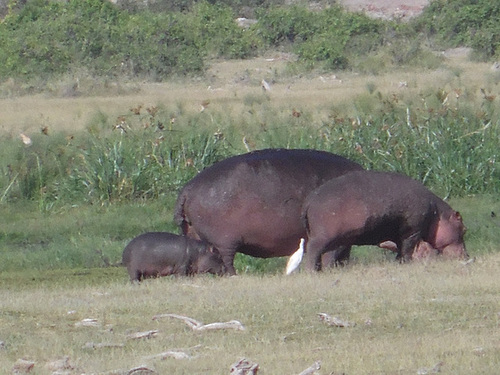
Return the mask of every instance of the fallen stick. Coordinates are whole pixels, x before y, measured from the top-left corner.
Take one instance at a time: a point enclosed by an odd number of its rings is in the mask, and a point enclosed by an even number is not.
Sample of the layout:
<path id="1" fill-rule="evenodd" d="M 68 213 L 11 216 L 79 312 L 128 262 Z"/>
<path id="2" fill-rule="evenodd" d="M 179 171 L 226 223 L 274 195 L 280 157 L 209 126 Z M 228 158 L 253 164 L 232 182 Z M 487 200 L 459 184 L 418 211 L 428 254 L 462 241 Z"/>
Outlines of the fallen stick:
<path id="1" fill-rule="evenodd" d="M 149 330 L 151 331 L 147 331 L 134 333 L 127 335 L 127 339 L 149 339 L 157 336 L 158 332 L 158 330 Z"/>
<path id="2" fill-rule="evenodd" d="M 181 359 L 188 359 L 192 357 L 186 353 L 181 351 L 169 350 L 155 355 L 145 357 L 142 359 L 149 360 L 155 360 L 157 359 L 164 360 L 168 358 Z"/>
<path id="3" fill-rule="evenodd" d="M 312 375 L 316 373 L 316 371 L 320 370 L 321 366 L 321 361 L 316 361 L 315 363 L 300 373 L 299 375 Z"/>
<path id="4" fill-rule="evenodd" d="M 182 320 L 189 326 L 194 329 L 196 328 L 194 327 L 198 327 L 203 325 L 203 323 L 196 320 L 188 317 L 175 314 L 171 314 L 167 313 L 168 314 L 162 314 L 153 316 L 152 320 L 157 320 L 163 318 L 174 318 Z"/>
<path id="5" fill-rule="evenodd" d="M 124 369 L 126 370 L 121 369 L 117 370 L 113 370 L 103 373 L 103 375 L 128 375 L 139 374 L 143 375 L 150 374 L 154 374 L 158 373 L 155 370 L 151 369 L 146 366 L 139 366 L 131 369 Z"/>
<path id="6" fill-rule="evenodd" d="M 336 317 L 333 317 L 325 313 L 318 313 L 319 319 L 324 322 L 328 325 L 330 326 L 341 327 L 354 327 L 355 323 L 348 322 Z"/>
<path id="7" fill-rule="evenodd" d="M 75 326 L 80 327 L 99 327 L 100 325 L 100 324 L 97 319 L 91 318 L 87 318 L 80 321 L 81 322 L 77 322 L 76 321 Z"/>
<path id="8" fill-rule="evenodd" d="M 231 329 L 243 331 L 246 329 L 241 322 L 236 320 L 232 320 L 227 322 L 217 322 L 205 324 L 192 318 L 175 314 L 162 314 L 153 316 L 152 320 L 157 320 L 163 318 L 174 318 L 179 319 L 185 322 L 189 327 L 195 331 L 219 330 L 222 329 Z"/>
<path id="9" fill-rule="evenodd" d="M 230 372 L 230 374 L 235 375 L 256 375 L 259 369 L 259 365 L 257 363 L 253 363 L 246 359 L 247 358 L 242 358 L 237 362 L 231 365 Z"/>
<path id="10" fill-rule="evenodd" d="M 232 321 L 224 322 L 216 322 L 199 326 L 199 327 L 194 328 L 194 330 L 201 331 L 212 330 L 227 329 L 231 329 L 244 331 L 246 329 L 245 328 L 242 324 L 242 323 L 236 320 L 230 320 Z"/>
<path id="11" fill-rule="evenodd" d="M 118 343 L 100 343 L 88 342 L 81 348 L 84 349 L 93 349 L 112 348 L 120 348 L 124 347 L 124 344 Z"/>

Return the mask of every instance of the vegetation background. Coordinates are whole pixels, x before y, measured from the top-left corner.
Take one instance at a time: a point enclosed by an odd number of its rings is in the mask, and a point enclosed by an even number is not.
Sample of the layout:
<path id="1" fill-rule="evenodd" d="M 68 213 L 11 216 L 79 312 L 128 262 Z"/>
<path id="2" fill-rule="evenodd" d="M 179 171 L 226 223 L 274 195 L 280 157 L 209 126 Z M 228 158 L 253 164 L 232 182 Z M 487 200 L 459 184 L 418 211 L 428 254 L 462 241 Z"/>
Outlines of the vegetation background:
<path id="1" fill-rule="evenodd" d="M 325 373 L 423 373 L 438 370 L 451 373 L 496 373 L 500 340 L 492 333 L 498 325 L 497 287 L 500 211 L 498 67 L 499 5 L 485 1 L 432 1 L 419 15 L 408 20 L 397 16 L 378 18 L 347 11 L 334 2 L 284 4 L 278 1 L 222 2 L 196 1 L 156 2 L 58 1 L 4 1 L 4 16 L 0 25 L 0 281 L 0 368 L 11 369 L 20 357 L 36 362 L 35 373 L 51 373 L 45 363 L 67 355 L 72 373 L 113 373 L 145 362 L 159 373 L 228 373 L 230 365 L 244 355 L 261 364 L 262 373 L 297 373 L 321 358 Z M 289 279 L 281 276 L 286 259 L 263 260 L 239 256 L 236 264 L 240 279 L 161 279 L 138 287 L 128 285 L 125 269 L 115 267 L 128 240 L 148 230 L 178 231 L 171 219 L 177 191 L 200 170 L 228 156 L 266 147 L 313 148 L 334 152 L 356 160 L 367 168 L 398 171 L 420 180 L 462 213 L 468 228 L 466 243 L 475 263 L 438 262 L 397 266 L 392 255 L 373 248 L 356 248 L 351 266 L 319 275 L 298 274 Z M 171 312 L 192 316 L 206 323 L 239 319 L 249 328 L 246 333 L 195 334 L 178 322 L 150 323 L 149 313 Z M 335 314 L 358 324 L 352 329 L 325 327 L 316 318 L 320 311 Z M 185 362 L 145 358 L 168 348 L 184 349 L 193 357 Z M 160 327 L 159 340 L 128 341 L 127 333 Z M 86 318 L 97 318 L 96 327 L 80 329 L 77 323 Z M 235 20 L 238 16 L 258 21 L 241 28 Z M 263 90 L 263 79 L 271 89 Z"/>

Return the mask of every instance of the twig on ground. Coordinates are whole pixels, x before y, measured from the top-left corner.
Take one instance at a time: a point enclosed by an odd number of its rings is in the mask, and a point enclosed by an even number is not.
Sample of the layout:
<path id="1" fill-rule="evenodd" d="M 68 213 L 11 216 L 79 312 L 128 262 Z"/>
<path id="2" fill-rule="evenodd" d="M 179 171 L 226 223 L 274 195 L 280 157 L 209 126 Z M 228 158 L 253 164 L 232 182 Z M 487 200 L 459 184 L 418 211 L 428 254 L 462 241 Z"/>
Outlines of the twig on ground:
<path id="1" fill-rule="evenodd" d="M 257 363 L 253 363 L 244 358 L 243 358 L 231 365 L 230 372 L 230 374 L 237 375 L 256 375 L 259 369 L 259 365 Z"/>
<path id="2" fill-rule="evenodd" d="M 328 314 L 324 313 L 318 313 L 319 319 L 324 322 L 328 325 L 330 326 L 341 327 L 354 327 L 356 323 L 345 321 L 337 317 L 333 317 Z"/>
<path id="3" fill-rule="evenodd" d="M 157 320 L 163 318 L 174 318 L 179 319 L 185 322 L 189 327 L 195 331 L 199 331 L 216 330 L 223 329 L 246 330 L 242 323 L 236 320 L 232 320 L 227 322 L 217 322 L 205 324 L 192 318 L 175 314 L 161 314 L 153 316 L 152 320 Z"/>
<path id="4" fill-rule="evenodd" d="M 149 330 L 151 331 L 147 331 L 134 333 L 127 335 L 127 339 L 148 339 L 156 337 L 158 333 L 158 330 Z"/>
<path id="5" fill-rule="evenodd" d="M 168 358 L 181 359 L 188 359 L 192 357 L 185 352 L 173 350 L 169 350 L 155 355 L 144 357 L 145 360 L 155 360 L 157 359 L 164 360 Z"/>
<path id="6" fill-rule="evenodd" d="M 317 371 L 319 371 L 321 367 L 321 361 L 320 361 L 313 362 L 315 363 L 300 373 L 299 375 L 312 375 L 317 373 Z"/>
<path id="7" fill-rule="evenodd" d="M 34 368 L 35 364 L 35 362 L 23 359 L 18 359 L 15 363 L 12 369 L 12 373 L 15 374 L 19 374 L 28 373 Z"/>

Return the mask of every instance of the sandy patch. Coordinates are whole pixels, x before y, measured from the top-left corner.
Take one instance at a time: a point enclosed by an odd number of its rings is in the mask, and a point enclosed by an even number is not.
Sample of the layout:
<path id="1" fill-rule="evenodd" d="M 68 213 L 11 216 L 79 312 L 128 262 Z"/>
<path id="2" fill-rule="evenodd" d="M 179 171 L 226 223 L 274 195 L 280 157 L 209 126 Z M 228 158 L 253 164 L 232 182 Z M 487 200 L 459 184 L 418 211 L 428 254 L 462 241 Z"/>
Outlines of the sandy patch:
<path id="1" fill-rule="evenodd" d="M 349 0 L 339 0 L 339 3 L 348 9 L 354 11 L 362 11 L 373 17 L 387 19 L 408 19 L 418 15 L 422 12 L 423 8 L 429 4 L 429 0 Z"/>

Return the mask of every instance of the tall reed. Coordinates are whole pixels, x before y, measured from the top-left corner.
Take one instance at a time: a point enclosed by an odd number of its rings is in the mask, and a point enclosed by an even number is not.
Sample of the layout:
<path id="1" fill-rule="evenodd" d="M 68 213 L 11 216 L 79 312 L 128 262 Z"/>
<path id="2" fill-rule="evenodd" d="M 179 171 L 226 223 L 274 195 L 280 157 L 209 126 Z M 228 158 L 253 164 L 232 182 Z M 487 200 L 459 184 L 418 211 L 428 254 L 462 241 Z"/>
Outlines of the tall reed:
<path id="1" fill-rule="evenodd" d="M 96 116 L 95 123 L 89 125 L 88 130 L 67 139 L 61 134 L 48 137 L 42 134 L 34 137 L 31 147 L 9 139 L 0 140 L 5 149 L 0 164 L 1 202 L 27 199 L 40 201 L 40 210 L 48 209 L 55 203 L 81 202 L 100 203 L 157 198 L 164 195 L 174 194 L 199 171 L 226 157 L 256 149 L 274 147 L 319 149 L 334 152 L 360 162 L 365 168 L 397 171 L 422 181 L 429 187 L 444 197 L 474 194 L 497 194 L 500 190 L 498 147 L 500 136 L 500 122 L 496 106 L 486 98 L 479 102 L 470 104 L 455 93 L 444 93 L 439 90 L 415 99 L 392 94 L 384 96 L 377 92 L 359 96 L 353 104 L 354 110 L 332 108 L 329 118 L 314 122 L 314 113 L 299 113 L 273 106 L 267 101 L 248 103 L 241 114 L 228 115 L 223 112 L 201 113 L 182 113 L 176 118 L 171 117 L 171 111 L 150 111 L 149 115 L 124 117 L 113 121 L 105 116 Z"/>

